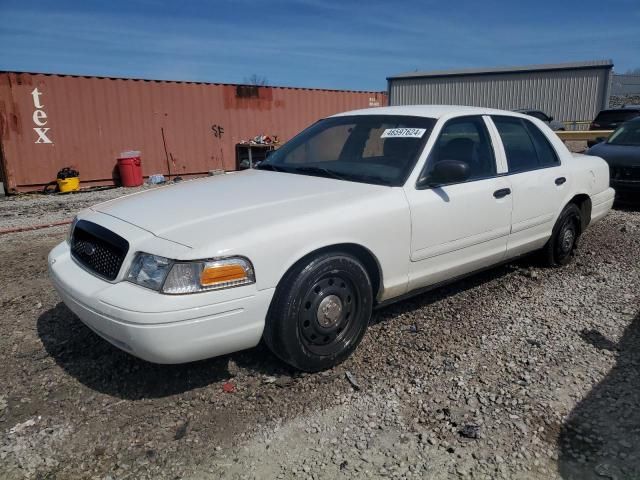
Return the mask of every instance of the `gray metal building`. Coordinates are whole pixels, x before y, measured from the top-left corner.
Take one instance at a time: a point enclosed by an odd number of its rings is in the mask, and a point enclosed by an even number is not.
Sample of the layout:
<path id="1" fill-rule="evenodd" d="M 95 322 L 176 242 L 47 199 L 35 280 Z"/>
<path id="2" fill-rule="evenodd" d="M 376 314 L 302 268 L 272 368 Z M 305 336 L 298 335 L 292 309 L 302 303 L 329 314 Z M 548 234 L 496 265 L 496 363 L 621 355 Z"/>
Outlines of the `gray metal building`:
<path id="1" fill-rule="evenodd" d="M 533 108 L 542 110 L 561 121 L 593 120 L 598 111 L 608 106 L 613 64 L 611 60 L 598 60 L 594 61 L 514 67 L 422 72 L 411 72 L 388 77 L 389 105 L 429 104 L 447 104 L 481 106 L 504 109 Z"/>

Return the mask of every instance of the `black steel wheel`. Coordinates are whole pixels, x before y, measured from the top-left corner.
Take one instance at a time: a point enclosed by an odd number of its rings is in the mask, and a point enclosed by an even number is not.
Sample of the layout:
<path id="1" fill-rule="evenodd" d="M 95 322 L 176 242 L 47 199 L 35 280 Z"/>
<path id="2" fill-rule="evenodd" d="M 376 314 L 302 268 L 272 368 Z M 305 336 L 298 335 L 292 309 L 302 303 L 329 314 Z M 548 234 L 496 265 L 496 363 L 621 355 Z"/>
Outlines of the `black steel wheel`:
<path id="1" fill-rule="evenodd" d="M 263 336 L 267 344 L 278 357 L 300 370 L 316 371 L 332 367 L 347 358 L 357 346 L 365 333 L 371 314 L 373 298 L 370 278 L 365 268 L 357 258 L 345 253 L 324 253 L 296 265 L 287 273 L 276 290 L 268 315 Z"/>
<path id="2" fill-rule="evenodd" d="M 359 289 L 350 277 L 338 271 L 330 273 L 319 279 L 307 291 L 304 296 L 303 305 L 298 316 L 298 325 L 302 342 L 311 351 L 319 355 L 330 355 L 338 353 L 344 348 L 344 343 L 353 337 L 354 329 L 358 328 L 357 322 L 360 299 Z"/>
<path id="3" fill-rule="evenodd" d="M 550 239 L 544 249 L 544 254 L 546 263 L 551 266 L 563 266 L 570 262 L 573 256 L 581 230 L 581 211 L 575 204 L 571 203 L 564 208 L 555 225 Z"/>

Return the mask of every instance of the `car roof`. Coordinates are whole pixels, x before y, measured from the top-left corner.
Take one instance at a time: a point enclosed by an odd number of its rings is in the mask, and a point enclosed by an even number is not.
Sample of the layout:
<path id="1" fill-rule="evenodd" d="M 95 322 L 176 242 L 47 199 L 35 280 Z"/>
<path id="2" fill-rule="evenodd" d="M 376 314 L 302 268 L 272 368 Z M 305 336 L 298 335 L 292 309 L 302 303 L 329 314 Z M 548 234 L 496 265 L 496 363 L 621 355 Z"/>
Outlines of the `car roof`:
<path id="1" fill-rule="evenodd" d="M 521 113 L 483 107 L 451 105 L 408 105 L 406 106 L 394 106 L 370 108 L 343 112 L 332 116 L 334 117 L 356 115 L 398 115 L 415 116 L 439 119 L 438 118 L 449 115 L 461 116 L 464 115 L 501 115 L 528 118 Z"/>
<path id="2" fill-rule="evenodd" d="M 621 112 L 636 111 L 640 111 L 640 105 L 625 105 L 625 106 L 614 108 L 605 109 L 600 111 L 599 113 L 616 112 Z"/>

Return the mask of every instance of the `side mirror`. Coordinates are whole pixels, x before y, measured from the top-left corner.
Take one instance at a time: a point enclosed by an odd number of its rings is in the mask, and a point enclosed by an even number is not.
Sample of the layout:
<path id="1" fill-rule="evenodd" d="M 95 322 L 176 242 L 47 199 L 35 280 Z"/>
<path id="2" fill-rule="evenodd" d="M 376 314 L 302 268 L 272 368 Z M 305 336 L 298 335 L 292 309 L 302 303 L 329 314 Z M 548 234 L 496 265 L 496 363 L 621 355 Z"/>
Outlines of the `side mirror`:
<path id="1" fill-rule="evenodd" d="M 459 183 L 467 180 L 470 175 L 470 167 L 466 162 L 455 160 L 443 160 L 437 162 L 431 172 L 425 177 L 420 178 L 418 182 L 418 188 L 434 187 L 454 183 Z"/>

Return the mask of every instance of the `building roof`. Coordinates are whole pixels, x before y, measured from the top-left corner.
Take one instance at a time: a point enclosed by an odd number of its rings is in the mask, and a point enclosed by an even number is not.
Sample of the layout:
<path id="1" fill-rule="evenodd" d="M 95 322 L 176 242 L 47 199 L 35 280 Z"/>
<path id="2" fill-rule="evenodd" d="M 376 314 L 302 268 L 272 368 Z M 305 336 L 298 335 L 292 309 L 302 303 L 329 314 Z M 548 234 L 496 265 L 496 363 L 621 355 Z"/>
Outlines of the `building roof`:
<path id="1" fill-rule="evenodd" d="M 403 73 L 388 77 L 387 80 L 412 78 L 439 77 L 477 75 L 508 73 L 521 73 L 539 71 L 568 70 L 602 68 L 612 69 L 614 65 L 610 58 L 605 60 L 597 60 L 578 62 L 572 62 L 556 64 L 547 64 L 520 66 L 484 68 L 455 69 L 451 70 L 429 71 L 416 71 Z"/>

